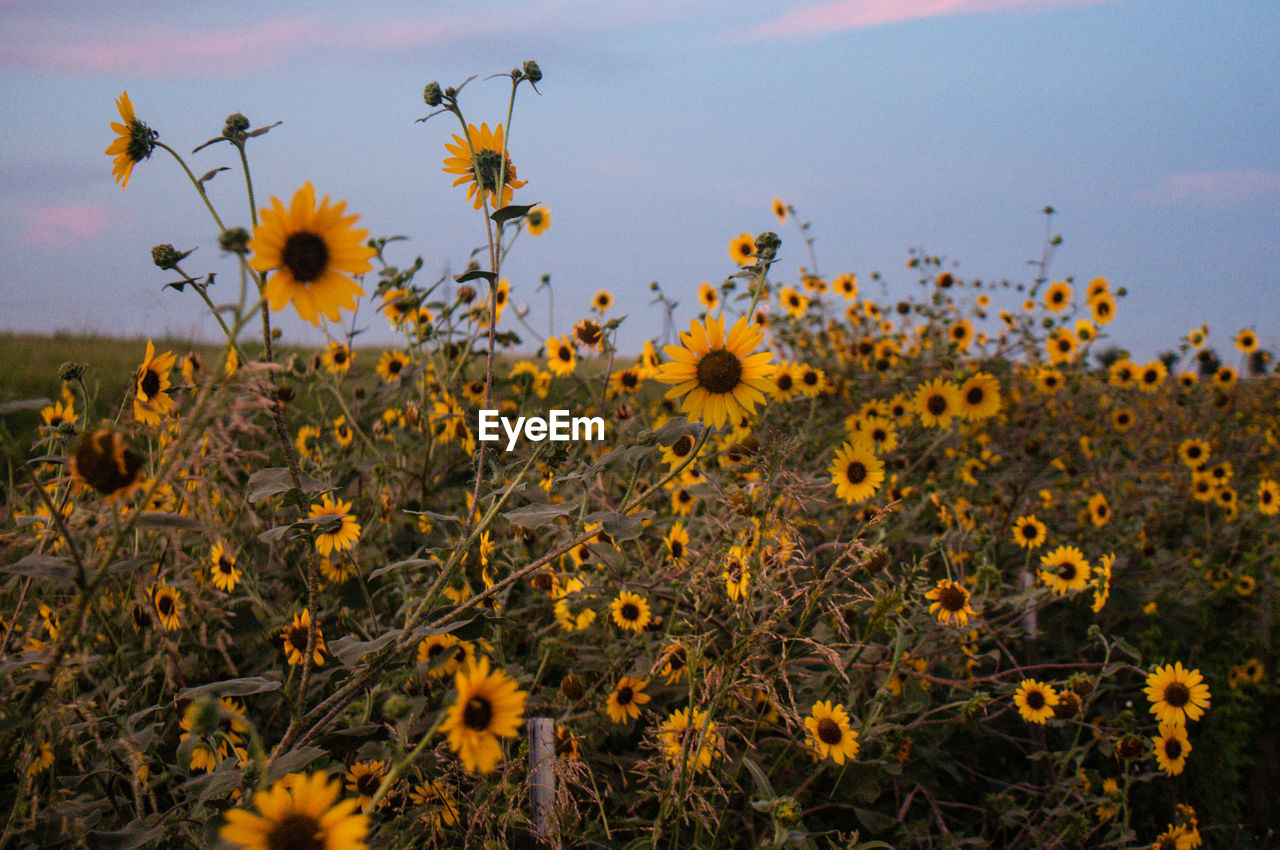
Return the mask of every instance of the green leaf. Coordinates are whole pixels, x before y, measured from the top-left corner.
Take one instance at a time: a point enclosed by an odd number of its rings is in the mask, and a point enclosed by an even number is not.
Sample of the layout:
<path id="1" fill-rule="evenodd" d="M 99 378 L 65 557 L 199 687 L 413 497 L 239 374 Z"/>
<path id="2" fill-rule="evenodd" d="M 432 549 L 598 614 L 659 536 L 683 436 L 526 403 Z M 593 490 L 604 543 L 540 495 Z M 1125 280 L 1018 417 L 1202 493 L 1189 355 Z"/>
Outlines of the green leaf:
<path id="1" fill-rule="evenodd" d="M 424 566 L 437 565 L 439 562 L 435 559 L 427 559 L 415 558 L 400 561 L 380 567 L 370 572 L 365 578 L 372 579 L 393 571 L 399 569 L 407 568 L 411 569 Z"/>
<path id="2" fill-rule="evenodd" d="M 454 277 L 455 282 L 459 283 L 463 283 L 478 279 L 483 279 L 492 284 L 497 282 L 498 277 L 497 273 L 475 269 Z"/>
<path id="3" fill-rule="evenodd" d="M 897 825 L 897 821 L 889 816 L 873 810 L 863 809 L 855 807 L 854 812 L 860 823 L 873 833 L 880 833 L 893 828 Z"/>
<path id="4" fill-rule="evenodd" d="M 528 505 L 508 511 L 501 514 L 512 524 L 523 528 L 534 529 L 550 523 L 558 518 L 574 511 L 577 506 L 567 503 L 560 503 L 556 504 L 544 503 Z"/>
<path id="5" fill-rule="evenodd" d="M 227 680 L 184 689 L 178 695 L 179 699 L 196 699 L 206 696 L 216 697 L 231 696 L 242 696 L 279 690 L 282 686 L 281 681 L 262 677 L 252 677 Z"/>
<path id="6" fill-rule="evenodd" d="M 509 205 L 497 210 L 490 215 L 491 220 L 498 224 L 502 224 L 509 220 L 526 215 L 533 207 L 537 206 L 537 202 L 525 205 Z"/>
<path id="7" fill-rule="evenodd" d="M 327 644 L 329 651 L 346 667 L 354 667 L 365 655 L 378 651 L 395 640 L 403 633 L 399 629 L 389 631 L 371 640 L 363 641 L 357 640 L 351 636 L 346 636 Z"/>
<path id="8" fill-rule="evenodd" d="M 170 512 L 145 512 L 138 515 L 135 525 L 140 528 L 168 528 L 190 530 L 199 530 L 204 527 L 199 521 L 192 517 Z"/>
<path id="9" fill-rule="evenodd" d="M 256 471 L 250 477 L 247 484 L 249 502 L 254 503 L 273 495 L 293 489 L 293 480 L 289 469 L 285 467 L 274 467 Z M 299 476 L 304 494 L 326 489 L 326 484 L 300 471 Z"/>
<path id="10" fill-rule="evenodd" d="M 0 415 L 29 410 L 39 410 L 53 403 L 47 399 L 26 399 L 0 404 Z"/>
<path id="11" fill-rule="evenodd" d="M 24 576 L 70 582 L 75 574 L 75 567 L 71 562 L 65 559 L 41 554 L 30 554 L 13 564 L 0 567 L 0 571 Z"/>
<path id="12" fill-rule="evenodd" d="M 292 750 L 276 759 L 268 772 L 267 779 L 268 784 L 273 783 L 289 773 L 299 771 L 306 767 L 320 757 L 327 755 L 327 751 L 323 748 L 308 746 L 296 750 Z"/>

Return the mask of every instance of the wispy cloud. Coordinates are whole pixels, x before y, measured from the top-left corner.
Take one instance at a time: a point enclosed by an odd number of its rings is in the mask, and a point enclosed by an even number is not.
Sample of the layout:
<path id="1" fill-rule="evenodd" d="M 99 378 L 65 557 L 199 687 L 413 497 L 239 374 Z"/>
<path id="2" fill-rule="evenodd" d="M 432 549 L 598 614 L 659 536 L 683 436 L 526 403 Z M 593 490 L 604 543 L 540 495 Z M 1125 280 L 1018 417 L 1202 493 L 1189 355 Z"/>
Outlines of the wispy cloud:
<path id="1" fill-rule="evenodd" d="M 82 242 L 97 235 L 109 221 L 108 211 L 98 205 L 74 204 L 28 207 L 23 210 L 23 218 L 26 223 L 19 235 L 20 240 L 26 244 L 42 248 L 51 248 Z"/>
<path id="2" fill-rule="evenodd" d="M 310 59 L 324 61 L 362 59 L 394 52 L 459 49 L 509 37 L 526 41 L 530 35 L 560 36 L 628 29 L 649 25 L 682 14 L 682 0 L 668 0 L 632 5 L 594 0 L 534 0 L 487 11 L 422 11 L 409 16 L 374 17 L 365 11 L 319 10 L 304 7 L 290 13 L 285 5 L 269 6 L 271 17 L 244 20 L 237 25 L 219 26 L 193 18 L 190 9 L 166 17 L 164 23 L 119 19 L 122 7 L 103 7 L 100 13 L 112 15 L 111 27 L 97 25 L 102 21 L 84 20 L 56 26 L 42 18 L 10 19 L 6 34 L 0 36 L 0 67 L 45 73 L 166 78 L 253 73 Z"/>
<path id="3" fill-rule="evenodd" d="M 1191 203 L 1225 207 L 1248 203 L 1265 197 L 1280 196 L 1280 172 L 1270 172 L 1254 170 L 1184 173 L 1165 175 L 1157 186 L 1142 193 L 1142 200 L 1153 203 Z"/>
<path id="4" fill-rule="evenodd" d="M 824 36 L 842 30 L 871 27 L 897 22 L 943 16 L 950 16 L 1017 8 L 1044 9 L 1097 4 L 1113 0 L 832 0 L 825 2 L 808 4 L 784 13 L 776 18 L 753 28 L 746 33 L 746 38 L 804 38 Z"/>

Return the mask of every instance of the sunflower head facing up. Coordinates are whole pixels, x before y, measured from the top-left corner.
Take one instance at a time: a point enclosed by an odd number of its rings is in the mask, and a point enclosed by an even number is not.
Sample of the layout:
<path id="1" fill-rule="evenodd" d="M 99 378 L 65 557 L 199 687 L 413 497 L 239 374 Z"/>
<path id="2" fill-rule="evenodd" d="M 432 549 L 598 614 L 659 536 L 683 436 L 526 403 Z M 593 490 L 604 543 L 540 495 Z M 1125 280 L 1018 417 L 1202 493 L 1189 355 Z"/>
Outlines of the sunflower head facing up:
<path id="1" fill-rule="evenodd" d="M 121 184 L 122 190 L 126 189 L 134 165 L 150 156 L 156 146 L 157 134 L 145 124 L 136 118 L 135 111 L 127 92 L 123 92 L 115 102 L 122 122 L 111 122 L 111 130 L 116 133 L 116 137 L 105 151 L 106 155 L 114 157 L 112 173 L 115 180 Z"/>
<path id="2" fill-rule="evenodd" d="M 355 309 L 355 297 L 365 294 L 363 288 L 348 276 L 371 271 L 370 259 L 377 251 L 365 243 L 369 231 L 353 227 L 359 216 L 345 215 L 346 201 L 331 204 L 329 196 L 324 196 L 317 209 L 314 188 L 308 181 L 294 195 L 287 210 L 278 197 L 271 197 L 271 207 L 260 209 L 260 220 L 248 245 L 251 252 L 250 265 L 259 272 L 272 272 L 262 292 L 274 312 L 292 303 L 302 319 L 318 326 L 321 312 L 331 321 L 340 321 L 340 309 Z"/>
<path id="3" fill-rule="evenodd" d="M 486 202 L 495 209 L 510 205 L 513 190 L 524 187 L 527 181 L 518 180 L 510 156 L 505 151 L 504 128 L 500 123 L 492 131 L 485 122 L 478 128 L 470 124 L 467 128 L 467 139 L 453 134 L 453 142 L 444 145 L 451 155 L 443 160 L 443 172 L 459 175 L 452 185 L 468 184 L 468 198 L 476 209 L 480 209 Z"/>
<path id="4" fill-rule="evenodd" d="M 357 812 L 359 802 L 355 797 L 339 801 L 341 781 L 331 781 L 326 773 L 291 775 L 255 795 L 253 802 L 257 813 L 235 808 L 226 813 L 226 823 L 219 832 L 222 838 L 233 845 L 251 850 L 275 850 L 279 848 L 298 848 L 302 850 L 367 850 L 368 816 Z"/>
<path id="5" fill-rule="evenodd" d="M 735 422 L 765 403 L 767 393 L 772 391 L 772 376 L 776 367 L 769 363 L 773 352 L 752 353 L 763 340 L 763 331 L 758 325 L 749 325 L 745 317 L 739 318 L 726 337 L 723 319 L 710 317 L 704 322 L 692 321 L 689 332 L 680 332 L 682 346 L 666 346 L 665 351 L 673 360 L 662 365 L 657 380 L 674 386 L 665 394 L 667 399 L 684 398 L 682 410 L 691 417 L 717 429 L 727 421 Z"/>
<path id="6" fill-rule="evenodd" d="M 481 655 L 477 663 L 455 675 L 457 699 L 449 709 L 441 731 L 447 735 L 450 748 L 458 755 L 466 769 L 483 773 L 491 772 L 503 756 L 498 737 L 513 738 L 519 734 L 527 693 L 518 688 L 518 683 L 500 670 L 490 670 L 489 659 Z"/>
<path id="7" fill-rule="evenodd" d="M 1150 703 L 1150 710 L 1159 724 L 1185 725 L 1186 721 L 1198 721 L 1209 707 L 1211 696 L 1210 689 L 1198 669 L 1186 669 L 1179 660 L 1173 665 L 1158 667 L 1148 676 L 1145 691 Z"/>

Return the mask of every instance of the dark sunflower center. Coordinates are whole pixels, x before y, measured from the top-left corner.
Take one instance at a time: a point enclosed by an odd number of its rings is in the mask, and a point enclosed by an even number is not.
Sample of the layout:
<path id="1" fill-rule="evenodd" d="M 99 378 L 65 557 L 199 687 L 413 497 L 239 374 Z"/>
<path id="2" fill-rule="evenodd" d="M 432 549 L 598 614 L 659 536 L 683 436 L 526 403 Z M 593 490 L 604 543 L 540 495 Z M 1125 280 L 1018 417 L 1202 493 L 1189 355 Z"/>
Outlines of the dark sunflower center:
<path id="1" fill-rule="evenodd" d="M 621 377 L 621 384 L 625 387 L 632 388 L 636 386 L 638 382 L 638 378 L 634 373 L 628 372 L 624 372 Z"/>
<path id="2" fill-rule="evenodd" d="M 849 463 L 846 469 L 846 478 L 852 484 L 859 484 L 866 480 L 867 476 L 867 470 L 865 464 L 856 460 Z"/>
<path id="3" fill-rule="evenodd" d="M 1165 754 L 1170 761 L 1175 761 L 1182 755 L 1182 746 L 1179 740 L 1175 739 L 1170 739 L 1164 742 Z"/>
<path id="4" fill-rule="evenodd" d="M 1058 291 L 1051 294 L 1051 300 L 1055 303 L 1061 303 L 1065 297 L 1063 293 Z"/>
<path id="5" fill-rule="evenodd" d="M 1059 574 L 1062 579 L 1069 582 L 1074 579 L 1077 573 L 1077 568 L 1075 564 L 1071 562 L 1067 562 L 1060 565 L 1060 572 Z"/>
<path id="6" fill-rule="evenodd" d="M 942 589 L 939 595 L 938 600 L 944 610 L 955 612 L 963 610 L 967 602 L 967 594 L 962 588 L 952 585 Z"/>
<path id="7" fill-rule="evenodd" d="M 397 359 L 393 359 L 388 364 L 388 371 L 394 374 L 398 374 L 403 367 L 403 363 Z"/>
<path id="8" fill-rule="evenodd" d="M 317 279 L 328 265 L 329 257 L 328 247 L 322 238 L 315 233 L 301 231 L 288 236 L 282 252 L 282 262 L 288 268 L 294 279 L 301 283 L 308 283 Z"/>
<path id="9" fill-rule="evenodd" d="M 363 796 L 372 796 L 377 790 L 381 783 L 381 777 L 377 772 L 372 772 L 361 775 L 356 781 L 356 788 L 359 794 Z"/>
<path id="10" fill-rule="evenodd" d="M 638 619 L 640 614 L 639 608 L 633 603 L 628 602 L 621 606 L 620 611 L 620 616 L 627 621 L 633 621 Z"/>
<path id="11" fill-rule="evenodd" d="M 1028 707 L 1034 710 L 1039 710 L 1045 706 L 1045 698 L 1043 693 L 1038 690 L 1031 690 L 1026 695 L 1025 700 Z"/>
<path id="12" fill-rule="evenodd" d="M 567 347 L 561 346 L 557 351 L 557 358 L 566 362 L 572 360 L 572 351 Z"/>
<path id="13" fill-rule="evenodd" d="M 817 737 L 823 743 L 829 746 L 834 746 L 840 743 L 843 738 L 843 734 L 838 724 L 832 718 L 827 717 L 821 719 L 817 725 Z"/>
<path id="14" fill-rule="evenodd" d="M 1062 352 L 1069 352 L 1071 349 L 1071 343 L 1066 337 L 1058 339 L 1057 344 L 1058 349 Z"/>
<path id="15" fill-rule="evenodd" d="M 672 453 L 678 457 L 682 457 L 688 454 L 692 449 L 694 441 L 692 437 L 686 434 L 679 437 L 671 447 Z"/>
<path id="16" fill-rule="evenodd" d="M 732 392 L 740 383 L 743 371 L 742 363 L 735 355 L 724 349 L 716 349 L 709 352 L 700 359 L 696 369 L 696 379 L 699 386 L 708 392 L 720 394 Z"/>
<path id="17" fill-rule="evenodd" d="M 436 658 L 443 652 L 445 648 L 443 644 L 436 643 L 429 646 L 427 652 L 427 657 L 430 661 Z"/>
<path id="18" fill-rule="evenodd" d="M 162 615 L 167 616 L 171 614 L 173 610 L 173 600 L 167 595 L 162 595 L 157 600 L 157 609 Z"/>
<path id="19" fill-rule="evenodd" d="M 335 364 L 340 365 L 346 362 L 347 358 L 347 353 L 343 350 L 339 350 L 334 352 L 332 359 Z"/>
<path id="20" fill-rule="evenodd" d="M 728 563 L 726 570 L 731 581 L 736 582 L 741 579 L 743 571 L 743 567 L 740 561 L 734 560 Z"/>
<path id="21" fill-rule="evenodd" d="M 817 373 L 810 371 L 803 373 L 802 382 L 808 386 L 812 386 L 816 385 L 818 381 L 818 377 Z"/>
<path id="22" fill-rule="evenodd" d="M 1193 445 L 1187 448 L 1186 454 L 1189 459 L 1198 459 L 1201 455 L 1201 448 L 1197 445 Z"/>
<path id="23" fill-rule="evenodd" d="M 985 398 L 985 393 L 983 389 L 975 386 L 970 388 L 966 394 L 966 401 L 971 405 L 976 406 L 981 404 Z"/>
<path id="24" fill-rule="evenodd" d="M 277 821 L 266 837 L 266 847 L 270 850 L 323 850 L 325 843 L 322 837 L 320 825 L 312 816 L 292 811 Z"/>
<path id="25" fill-rule="evenodd" d="M 948 406 L 946 398 L 941 395 L 936 394 L 931 396 L 927 399 L 926 406 L 927 410 L 934 416 L 939 416 L 946 412 Z"/>
<path id="26" fill-rule="evenodd" d="M 129 124 L 129 140 L 126 151 L 128 158 L 135 162 L 139 162 L 149 157 L 155 146 L 156 133 L 136 119 Z"/>
<path id="27" fill-rule="evenodd" d="M 492 705 L 488 699 L 480 696 L 473 696 L 467 701 L 463 713 L 463 722 L 466 727 L 479 731 L 484 731 L 488 730 L 493 714 Z"/>
<path id="28" fill-rule="evenodd" d="M 307 644 L 308 636 L 308 630 L 301 626 L 291 626 L 288 631 L 288 641 L 294 648 L 300 652 L 304 652 Z"/>
<path id="29" fill-rule="evenodd" d="M 779 375 L 776 383 L 779 388 L 784 391 L 790 390 L 793 385 L 792 377 L 788 373 L 784 373 Z"/>
<path id="30" fill-rule="evenodd" d="M 671 553 L 674 558 L 678 559 L 682 557 L 684 549 L 682 543 L 676 539 L 671 542 L 670 549 Z"/>
<path id="31" fill-rule="evenodd" d="M 634 691 L 630 686 L 624 686 L 617 689 L 616 701 L 619 705 L 624 706 L 629 704 L 633 701 Z"/>
<path id="32" fill-rule="evenodd" d="M 1165 687 L 1164 696 L 1164 701 L 1171 706 L 1177 708 L 1181 708 L 1190 702 L 1191 692 L 1185 685 L 1180 682 L 1172 682 Z"/>
<path id="33" fill-rule="evenodd" d="M 229 557 L 224 554 L 220 556 L 217 565 L 220 572 L 228 575 L 232 573 L 234 566 L 234 564 Z"/>
<path id="34" fill-rule="evenodd" d="M 159 374 L 155 371 L 151 369 L 147 369 L 144 373 L 139 382 L 139 387 L 148 399 L 152 398 L 159 392 L 161 381 Z"/>
<path id="35" fill-rule="evenodd" d="M 1027 524 L 1021 527 L 1021 532 L 1024 538 L 1030 540 L 1035 539 L 1038 535 L 1037 529 L 1031 524 Z"/>

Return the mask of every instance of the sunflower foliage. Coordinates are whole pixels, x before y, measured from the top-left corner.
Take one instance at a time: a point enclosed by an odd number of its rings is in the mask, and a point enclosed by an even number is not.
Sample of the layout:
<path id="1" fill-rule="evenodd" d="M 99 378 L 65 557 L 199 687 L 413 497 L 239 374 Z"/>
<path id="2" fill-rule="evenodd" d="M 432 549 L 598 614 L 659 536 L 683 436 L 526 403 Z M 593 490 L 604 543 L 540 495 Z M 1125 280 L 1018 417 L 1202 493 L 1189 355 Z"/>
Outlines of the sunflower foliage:
<path id="1" fill-rule="evenodd" d="M 0 703 L 0 846 L 459 847 L 1125 847 L 1262 846 L 1265 824 L 1277 822 L 1274 619 L 1280 392 L 1253 329 L 1236 334 L 1237 366 L 1197 327 L 1168 358 L 1137 364 L 1106 331 L 1125 292 L 1103 278 L 1051 280 L 1052 238 L 1031 282 L 965 280 L 947 261 L 913 249 L 903 275 L 820 274 L 810 225 L 776 199 L 777 227 L 807 245 L 807 264 L 791 274 L 777 233 L 733 237 L 721 281 L 696 288 L 702 311 L 685 332 L 621 353 L 610 292 L 556 308 L 546 338 L 507 302 L 552 288 L 502 274 L 508 250 L 551 226 L 550 211 L 523 198 L 548 179 L 514 160 L 510 123 L 518 91 L 543 79 L 532 61 L 512 71 L 506 121 L 467 122 L 457 87 L 426 86 L 427 134 L 456 119 L 442 162 L 484 237 L 462 275 L 426 280 L 423 258 L 393 262 L 402 237 L 370 238 L 354 214 L 309 183 L 238 211 L 215 209 L 204 186 L 226 169 L 248 181 L 248 156 L 268 139 L 238 112 L 200 151 L 203 179 L 121 97 L 109 155 L 122 186 L 152 154 L 177 160 L 210 213 L 229 269 L 197 267 L 189 250 L 157 245 L 152 258 L 178 296 L 202 298 L 227 334 L 220 363 L 147 345 L 125 398 L 100 397 L 93 365 L 67 364 L 34 445 L 8 440 L 0 587 L 4 698 Z M 478 410 L 542 417 L 553 407 L 604 420 L 603 440 L 481 442 Z M 271 316 L 292 310 L 316 328 L 303 354 L 279 351 Z M 352 344 L 372 322 L 389 322 L 400 342 L 384 350 Z M 215 273 L 241 282 L 239 301 L 215 306 L 207 291 Z M 652 285 L 668 319 L 679 294 Z"/>

